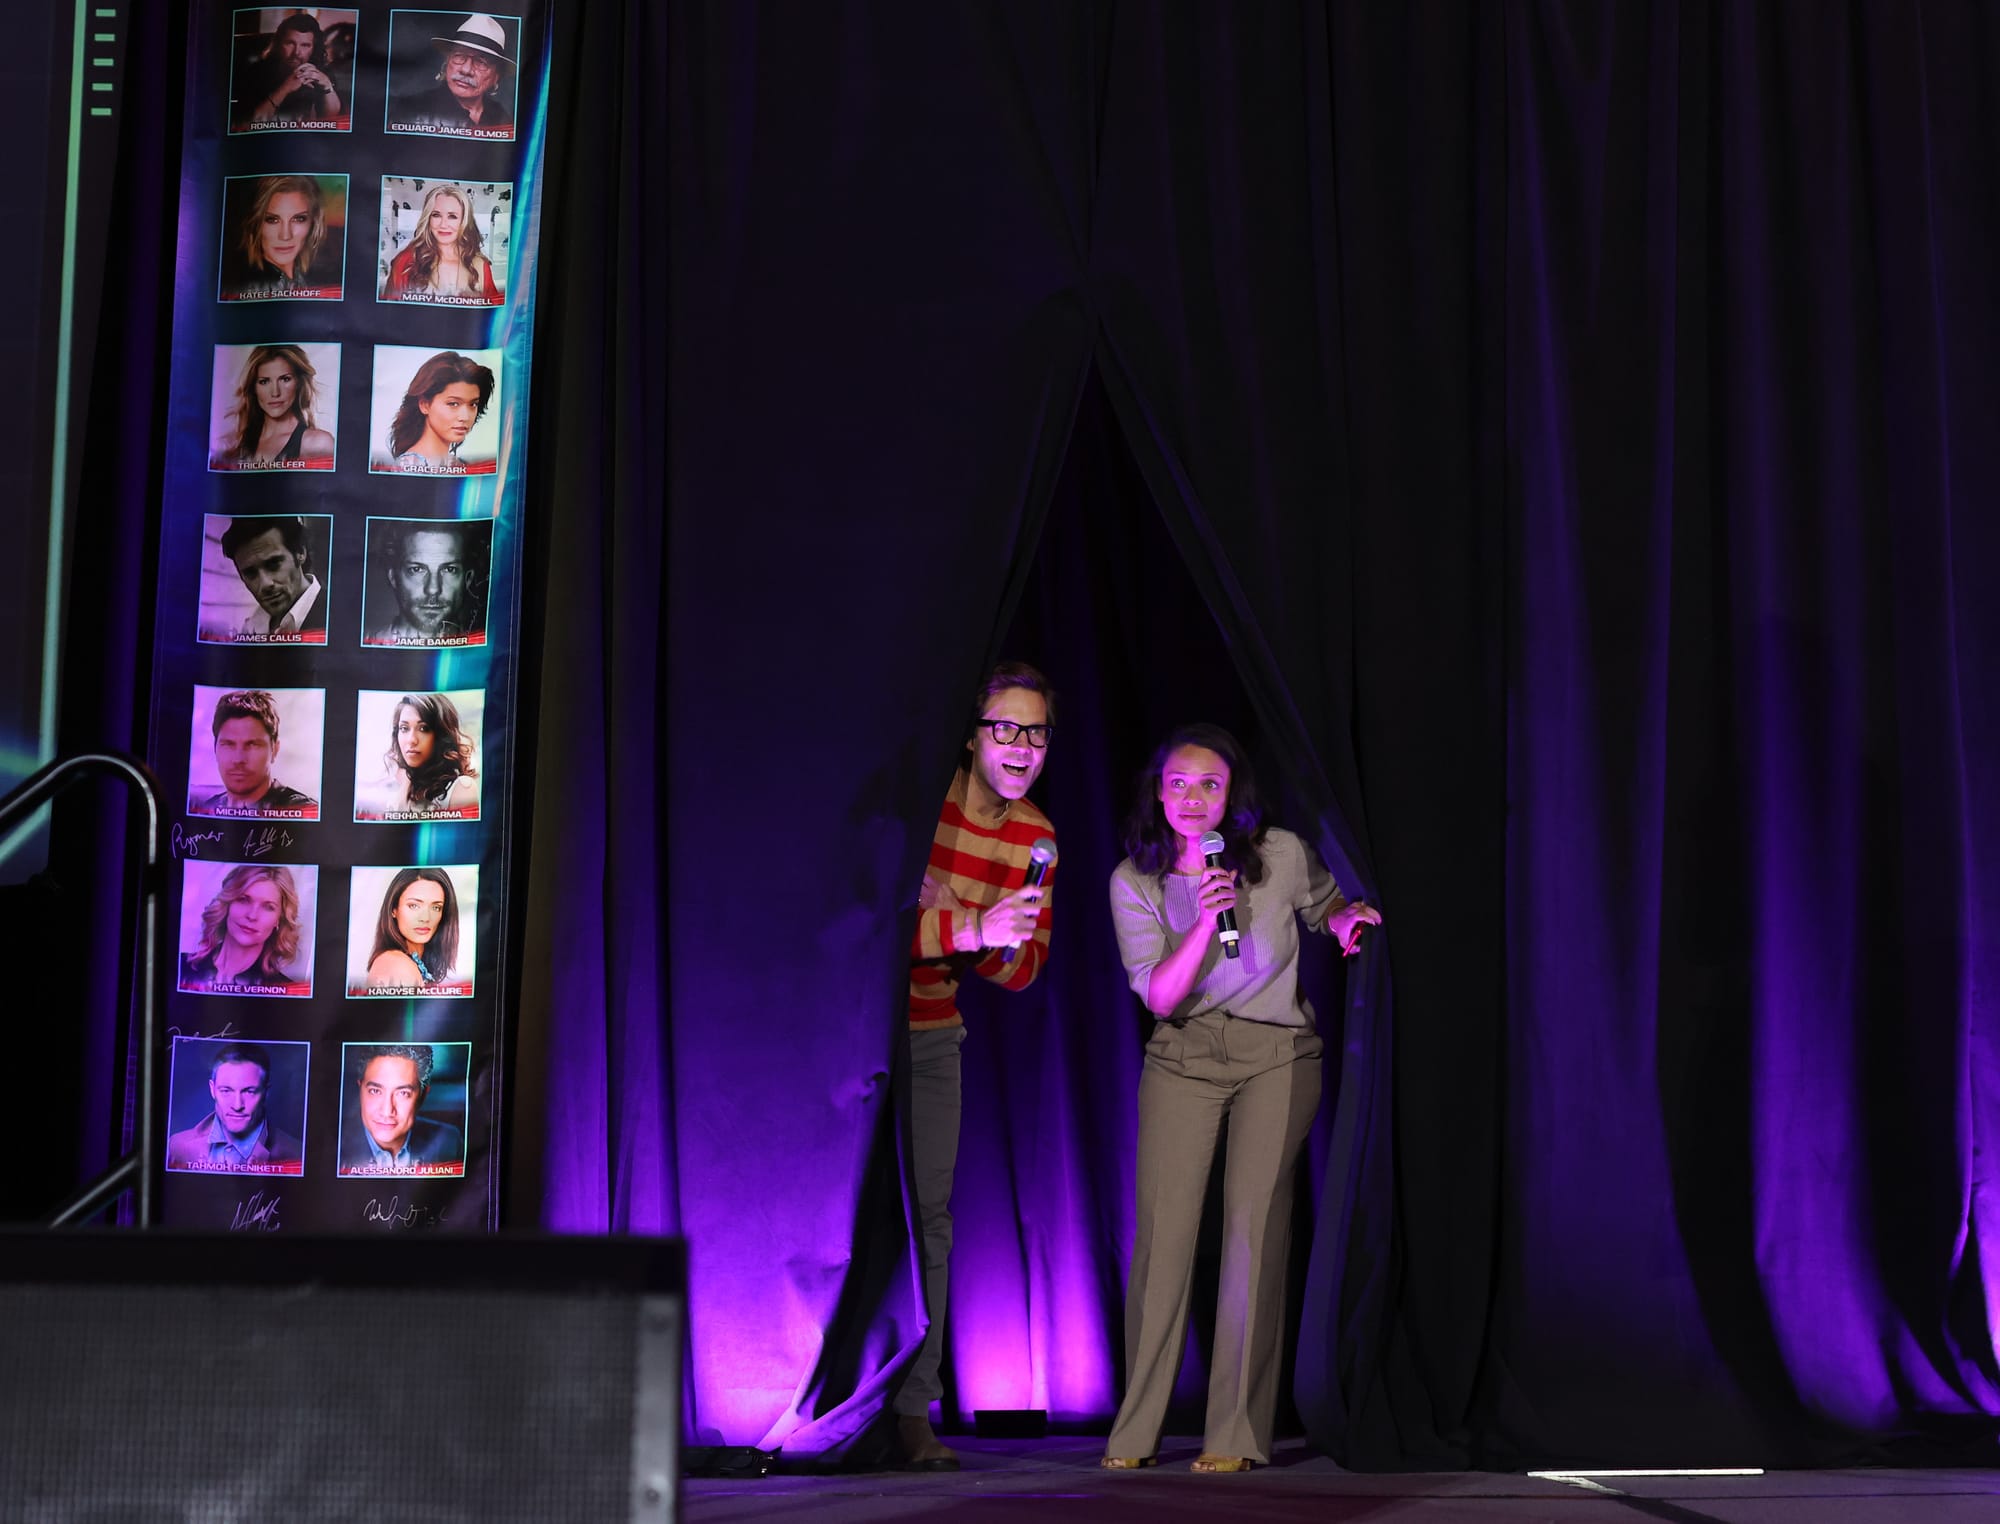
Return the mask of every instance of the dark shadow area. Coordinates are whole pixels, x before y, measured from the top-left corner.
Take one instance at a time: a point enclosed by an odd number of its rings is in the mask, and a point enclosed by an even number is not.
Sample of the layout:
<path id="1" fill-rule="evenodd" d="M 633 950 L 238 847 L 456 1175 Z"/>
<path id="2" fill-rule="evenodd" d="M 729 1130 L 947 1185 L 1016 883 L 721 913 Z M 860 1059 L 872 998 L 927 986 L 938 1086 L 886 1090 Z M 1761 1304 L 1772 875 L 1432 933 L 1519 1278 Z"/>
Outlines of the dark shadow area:
<path id="1" fill-rule="evenodd" d="M 17 1137 L 42 1141 L 0 1176 L 0 1221 L 27 1222 L 42 1219 L 71 1194 L 83 1175 L 76 1118 L 85 1111 L 85 1085 L 106 1086 L 105 1076 L 86 1076 L 88 1036 L 71 974 L 83 950 L 65 930 L 80 921 L 79 896 L 64 891 L 52 874 L 40 873 L 23 884 L 0 887 L 0 959 L 9 970 L 8 1005 L 15 1014 L 8 1046 L 23 1105 L 12 1117 Z"/>

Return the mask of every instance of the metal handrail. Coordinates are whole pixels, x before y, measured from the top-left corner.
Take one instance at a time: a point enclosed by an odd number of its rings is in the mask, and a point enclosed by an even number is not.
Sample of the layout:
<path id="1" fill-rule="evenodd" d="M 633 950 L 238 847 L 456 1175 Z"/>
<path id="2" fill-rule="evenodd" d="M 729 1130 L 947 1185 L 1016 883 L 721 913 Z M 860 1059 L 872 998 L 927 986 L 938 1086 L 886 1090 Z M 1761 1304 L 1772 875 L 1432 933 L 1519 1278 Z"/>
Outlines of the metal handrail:
<path id="1" fill-rule="evenodd" d="M 23 781 L 0 802 L 0 832 L 91 773 L 108 772 L 121 777 L 138 792 L 146 807 L 145 858 L 142 870 L 139 937 L 140 1011 L 139 1077 L 135 1147 L 48 1219 L 51 1227 L 83 1222 L 113 1202 L 126 1188 L 134 1191 L 136 1224 L 143 1229 L 153 1225 L 155 1164 L 154 1095 L 157 1030 L 157 926 L 163 862 L 159 783 L 142 762 L 113 753 L 86 753 L 53 761 Z"/>

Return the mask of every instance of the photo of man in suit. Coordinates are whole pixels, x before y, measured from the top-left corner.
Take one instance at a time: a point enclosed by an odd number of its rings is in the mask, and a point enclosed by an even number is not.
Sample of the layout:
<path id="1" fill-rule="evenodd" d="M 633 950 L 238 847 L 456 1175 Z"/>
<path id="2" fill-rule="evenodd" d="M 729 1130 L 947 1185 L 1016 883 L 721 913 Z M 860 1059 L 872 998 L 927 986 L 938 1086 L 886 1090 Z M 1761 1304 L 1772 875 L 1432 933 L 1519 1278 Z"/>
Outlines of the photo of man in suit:
<path id="1" fill-rule="evenodd" d="M 339 1169 L 341 1175 L 428 1173 L 463 1173 L 464 1139 L 459 1127 L 421 1115 L 436 1061 L 430 1044 L 350 1045 L 351 1069 L 355 1082 L 354 1103 L 342 1118 Z"/>

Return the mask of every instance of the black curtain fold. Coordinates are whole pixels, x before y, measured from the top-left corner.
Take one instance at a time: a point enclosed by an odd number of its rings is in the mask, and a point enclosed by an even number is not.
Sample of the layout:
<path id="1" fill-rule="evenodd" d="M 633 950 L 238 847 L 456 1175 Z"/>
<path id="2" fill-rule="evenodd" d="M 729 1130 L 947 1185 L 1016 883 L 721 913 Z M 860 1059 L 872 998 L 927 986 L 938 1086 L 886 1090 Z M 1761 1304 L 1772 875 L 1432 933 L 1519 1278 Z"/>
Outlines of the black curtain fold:
<path id="1" fill-rule="evenodd" d="M 620 903 L 662 903 L 669 804 L 651 774 L 667 750 L 666 697 L 671 671 L 663 612 L 671 525 L 658 506 L 668 458 L 660 419 L 671 393 L 665 280 L 625 278 L 673 236 L 666 200 L 652 188 L 670 138 L 657 87 L 673 63 L 661 19 L 644 6 L 564 8 L 555 19 L 541 264 L 536 283 L 537 356 L 529 454 L 531 478 L 521 618 L 537 636 L 525 644 L 517 764 L 525 781 L 512 830 L 527 892 L 514 897 L 510 945 L 520 949 L 516 1087 L 508 1112 L 508 1220 L 534 1223 L 563 1171 L 587 1172 L 600 1188 L 544 1219 L 568 1231 L 668 1232 L 678 1216 L 674 1139 L 656 1100 L 672 1088 L 672 1033 L 660 1020 L 669 941 L 659 928 L 617 914 Z"/>
<path id="2" fill-rule="evenodd" d="M 544 326 L 558 382 L 537 387 L 550 493 L 606 527 L 601 555 L 551 554 L 550 629 L 587 611 L 607 654 L 577 667 L 554 634 L 545 649 L 528 938 L 554 948 L 543 1030 L 524 1029 L 526 1068 L 547 1067 L 539 1219 L 557 1227 L 683 1230 L 691 1242 L 693 1432 L 830 1452 L 855 1443 L 922 1325 L 896 1177 L 888 1108 L 908 918 L 934 811 L 951 773 L 965 699 L 1024 563 L 1065 442 L 1088 348 L 1045 179 L 985 130 L 1024 111 L 1017 80 L 989 51 L 999 13 L 939 13 L 920 22 L 862 6 L 772 19 L 748 7 L 680 7 L 658 18 L 664 49 L 634 66 L 647 81 L 676 80 L 667 102 L 607 101 L 594 82 L 620 40 L 580 36 L 567 58 L 579 113 L 550 144 L 551 189 L 575 177 L 551 224 L 598 204 L 605 115 L 674 124 L 657 156 L 641 144 L 634 223 L 549 258 L 550 287 L 581 308 L 638 280 L 668 304 L 664 321 Z M 607 448 L 585 415 L 607 401 L 629 422 L 612 459 L 664 446 L 659 463 L 604 483 L 564 465 Z M 656 732 L 645 694 L 588 678 L 659 653 L 666 684 Z M 663 360 L 672 405 L 609 389 L 637 354 Z M 617 734 L 569 778 L 578 708 Z M 651 1040 L 670 1056 L 658 1071 L 620 1061 Z M 621 970 L 616 955 L 639 947 L 659 965 Z M 902 66 L 920 42 L 932 67 Z M 657 831 L 633 830 L 658 805 Z"/>

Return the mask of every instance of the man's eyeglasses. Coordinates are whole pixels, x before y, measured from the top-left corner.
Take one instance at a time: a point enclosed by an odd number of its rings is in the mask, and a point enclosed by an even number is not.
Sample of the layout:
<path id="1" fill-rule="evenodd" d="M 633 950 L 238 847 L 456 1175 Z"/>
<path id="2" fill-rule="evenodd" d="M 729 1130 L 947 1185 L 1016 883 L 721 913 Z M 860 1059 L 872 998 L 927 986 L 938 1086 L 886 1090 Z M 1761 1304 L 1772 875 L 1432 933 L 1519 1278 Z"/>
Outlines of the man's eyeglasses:
<path id="1" fill-rule="evenodd" d="M 1023 725 L 1003 719 L 982 719 L 976 725 L 990 731 L 995 744 L 1005 746 L 1014 744 L 1024 736 L 1031 749 L 1045 749 L 1049 744 L 1053 730 L 1052 724 Z"/>

